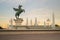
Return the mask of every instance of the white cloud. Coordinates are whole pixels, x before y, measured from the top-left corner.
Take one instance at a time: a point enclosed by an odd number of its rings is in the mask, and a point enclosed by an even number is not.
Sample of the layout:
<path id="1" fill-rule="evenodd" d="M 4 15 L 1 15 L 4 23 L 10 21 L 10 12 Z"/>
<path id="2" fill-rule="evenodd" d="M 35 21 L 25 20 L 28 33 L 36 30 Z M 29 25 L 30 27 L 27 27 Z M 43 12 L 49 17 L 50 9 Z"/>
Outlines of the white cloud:
<path id="1" fill-rule="evenodd" d="M 45 8 L 41 8 L 39 9 L 35 9 L 31 10 L 31 13 L 38 15 L 40 14 L 43 15 L 48 15 L 50 11 L 48 10 L 50 9 Z"/>
<path id="2" fill-rule="evenodd" d="M 0 0 L 0 3 L 8 1 L 6 0 Z"/>
<path id="3" fill-rule="evenodd" d="M 27 1 L 28 0 L 0 0 L 0 3 L 4 2 L 11 3 L 23 3 Z"/>
<path id="4" fill-rule="evenodd" d="M 41 3 L 44 3 L 48 1 L 49 0 L 35 0 L 38 1 Z"/>
<path id="5" fill-rule="evenodd" d="M 0 0 L 0 3 L 4 2 L 11 3 L 19 3 L 17 4 L 21 3 L 19 4 L 24 3 L 30 1 L 28 0 Z M 33 0 L 34 1 L 45 2 L 48 0 Z M 31 0 L 31 1 L 32 1 L 32 0 Z"/>
<path id="6" fill-rule="evenodd" d="M 1 18 L 7 18 L 9 17 L 1 16 L 0 17 Z"/>
<path id="7" fill-rule="evenodd" d="M 35 18 L 35 17 L 39 18 L 43 19 L 46 18 L 46 19 L 51 17 L 51 13 L 49 9 L 45 8 L 42 8 L 38 9 L 33 9 L 24 13 L 24 15 L 22 12 L 22 16 L 20 16 L 25 18 L 26 17 L 31 18 Z M 43 18 L 41 18 L 41 17 L 42 17 Z"/>

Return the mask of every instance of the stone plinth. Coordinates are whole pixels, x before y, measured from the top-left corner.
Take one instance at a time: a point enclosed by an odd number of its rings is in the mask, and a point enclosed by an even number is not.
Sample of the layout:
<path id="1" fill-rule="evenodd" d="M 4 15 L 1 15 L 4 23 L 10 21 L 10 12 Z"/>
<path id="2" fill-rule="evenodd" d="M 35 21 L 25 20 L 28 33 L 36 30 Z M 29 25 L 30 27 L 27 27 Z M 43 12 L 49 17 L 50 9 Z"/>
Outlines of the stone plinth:
<path id="1" fill-rule="evenodd" d="M 16 26 L 20 26 L 23 21 L 23 19 L 21 18 L 16 18 L 18 19 L 14 19 L 15 23 Z"/>

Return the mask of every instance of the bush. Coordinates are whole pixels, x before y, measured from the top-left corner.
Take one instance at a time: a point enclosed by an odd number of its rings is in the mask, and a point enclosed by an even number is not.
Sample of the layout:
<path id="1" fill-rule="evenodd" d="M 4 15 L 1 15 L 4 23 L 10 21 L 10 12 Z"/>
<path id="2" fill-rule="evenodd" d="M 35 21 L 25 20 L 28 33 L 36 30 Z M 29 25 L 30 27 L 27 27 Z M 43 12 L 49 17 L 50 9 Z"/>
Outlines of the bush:
<path id="1" fill-rule="evenodd" d="M 56 27 L 59 27 L 59 25 L 55 24 Z"/>
<path id="2" fill-rule="evenodd" d="M 4 29 L 1 27 L 0 25 L 0 29 Z"/>

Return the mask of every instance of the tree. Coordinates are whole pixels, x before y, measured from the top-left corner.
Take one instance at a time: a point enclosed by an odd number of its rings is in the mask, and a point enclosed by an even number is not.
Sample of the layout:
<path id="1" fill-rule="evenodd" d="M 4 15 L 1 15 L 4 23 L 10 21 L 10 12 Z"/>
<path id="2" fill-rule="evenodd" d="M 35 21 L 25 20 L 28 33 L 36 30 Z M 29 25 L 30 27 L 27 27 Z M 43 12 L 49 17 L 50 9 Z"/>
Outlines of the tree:
<path id="1" fill-rule="evenodd" d="M 59 27 L 59 25 L 57 24 L 54 25 L 57 27 Z"/>
<path id="2" fill-rule="evenodd" d="M 4 29 L 1 27 L 0 25 L 0 29 Z"/>

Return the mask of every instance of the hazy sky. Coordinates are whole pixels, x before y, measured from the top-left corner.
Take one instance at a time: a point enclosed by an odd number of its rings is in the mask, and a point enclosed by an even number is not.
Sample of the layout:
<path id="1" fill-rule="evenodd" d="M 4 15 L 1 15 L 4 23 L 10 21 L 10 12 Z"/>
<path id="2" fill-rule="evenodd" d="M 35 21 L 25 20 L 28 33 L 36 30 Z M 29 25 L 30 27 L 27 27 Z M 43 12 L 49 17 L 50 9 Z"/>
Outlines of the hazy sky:
<path id="1" fill-rule="evenodd" d="M 17 8 L 19 4 L 20 6 L 20 4 L 23 5 L 24 10 L 25 8 L 25 13 L 22 13 L 20 17 L 24 18 L 25 20 L 28 16 L 29 20 L 32 19 L 33 21 L 36 16 L 38 20 L 38 23 L 39 21 L 42 25 L 44 20 L 46 21 L 49 17 L 50 20 L 52 20 L 52 13 L 56 14 L 55 15 L 55 17 L 56 21 L 55 19 L 56 24 L 59 24 L 60 26 L 60 0 L 0 0 L 0 25 L 5 26 L 6 27 L 8 23 L 9 25 L 9 21 L 12 17 L 14 20 L 15 16 L 15 10 L 14 12 L 13 8 Z"/>

